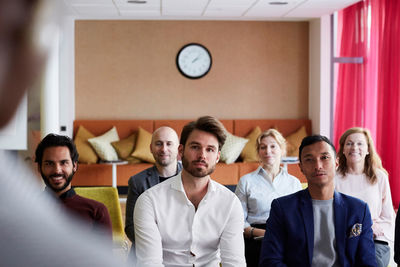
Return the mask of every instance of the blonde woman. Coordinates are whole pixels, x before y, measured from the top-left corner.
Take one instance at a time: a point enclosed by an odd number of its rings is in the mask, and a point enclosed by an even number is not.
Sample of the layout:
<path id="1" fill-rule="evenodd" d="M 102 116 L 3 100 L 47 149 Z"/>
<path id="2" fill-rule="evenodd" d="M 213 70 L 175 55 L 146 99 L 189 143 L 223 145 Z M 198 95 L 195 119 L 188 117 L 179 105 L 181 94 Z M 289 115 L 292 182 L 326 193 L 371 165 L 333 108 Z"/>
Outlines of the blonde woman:
<path id="1" fill-rule="evenodd" d="M 387 172 L 382 166 L 381 160 L 375 149 L 370 133 L 367 129 L 355 127 L 347 130 L 341 137 L 339 142 L 340 148 L 338 153 L 339 163 L 336 179 L 336 190 L 343 193 L 356 197 L 368 203 L 373 223 L 373 235 L 375 247 L 377 266 L 388 266 L 390 258 L 390 250 L 388 243 L 394 241 L 394 221 L 395 215 L 392 203 L 391 194 Z"/>
<path id="2" fill-rule="evenodd" d="M 269 129 L 261 134 L 257 139 L 256 147 L 260 161 L 260 165 L 257 170 L 241 177 L 235 192 L 241 202 L 244 213 L 245 224 L 244 229 L 246 262 L 248 267 L 258 266 L 260 252 L 262 241 L 256 239 L 264 237 L 266 220 L 268 219 L 272 201 L 278 197 L 290 194 L 302 189 L 300 182 L 297 178 L 289 174 L 280 166 L 282 157 L 286 154 L 286 141 L 280 133 L 274 129 Z"/>

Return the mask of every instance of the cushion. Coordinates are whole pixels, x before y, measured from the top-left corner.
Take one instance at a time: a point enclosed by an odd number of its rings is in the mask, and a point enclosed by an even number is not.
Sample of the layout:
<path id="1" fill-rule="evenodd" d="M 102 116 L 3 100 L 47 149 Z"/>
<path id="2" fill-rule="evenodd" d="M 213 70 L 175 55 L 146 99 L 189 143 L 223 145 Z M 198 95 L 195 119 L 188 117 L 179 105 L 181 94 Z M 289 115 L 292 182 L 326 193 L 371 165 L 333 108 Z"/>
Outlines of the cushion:
<path id="1" fill-rule="evenodd" d="M 258 126 L 254 128 L 250 134 L 246 136 L 246 140 L 247 138 L 249 140 L 243 149 L 241 153 L 241 156 L 244 162 L 258 162 L 259 160 L 258 154 L 256 148 L 256 143 L 258 136 L 262 133 L 261 128 Z"/>
<path id="2" fill-rule="evenodd" d="M 305 126 L 303 126 L 300 128 L 295 132 L 286 137 L 287 145 L 287 156 L 298 157 L 299 148 L 303 139 L 303 138 L 307 136 L 307 134 Z"/>
<path id="3" fill-rule="evenodd" d="M 93 149 L 91 145 L 89 144 L 88 139 L 95 137 L 95 136 L 84 127 L 81 125 L 79 127 L 74 140 L 77 150 L 79 154 L 79 160 L 77 160 L 81 163 L 95 163 L 98 161 L 98 157 L 96 153 Z"/>
<path id="4" fill-rule="evenodd" d="M 150 147 L 152 136 L 152 134 L 140 127 L 137 133 L 137 135 L 136 144 L 134 150 L 131 155 L 131 156 L 141 160 L 145 162 L 154 163 L 155 163 L 154 157 L 153 156 L 150 151 Z"/>
<path id="5" fill-rule="evenodd" d="M 129 157 L 133 150 L 135 146 L 136 138 L 136 133 L 133 133 L 133 134 L 126 138 L 118 141 L 112 142 L 111 144 L 117 153 L 119 158 L 125 160 Z"/>
<path id="6" fill-rule="evenodd" d="M 130 164 L 142 163 L 143 161 L 139 159 L 132 156 L 129 156 L 124 160 L 128 161 L 129 165 Z"/>
<path id="7" fill-rule="evenodd" d="M 88 141 L 92 146 L 101 160 L 106 161 L 116 161 L 118 160 L 118 156 L 115 150 L 111 144 L 111 142 L 118 141 L 119 141 L 119 137 L 115 125 L 114 127 L 102 135 L 97 137 L 88 139 Z"/>
<path id="8" fill-rule="evenodd" d="M 227 137 L 225 143 L 222 148 L 221 151 L 220 161 L 229 164 L 233 163 L 236 161 L 246 144 L 249 140 L 241 137 L 235 136 L 228 132 L 226 133 Z"/>

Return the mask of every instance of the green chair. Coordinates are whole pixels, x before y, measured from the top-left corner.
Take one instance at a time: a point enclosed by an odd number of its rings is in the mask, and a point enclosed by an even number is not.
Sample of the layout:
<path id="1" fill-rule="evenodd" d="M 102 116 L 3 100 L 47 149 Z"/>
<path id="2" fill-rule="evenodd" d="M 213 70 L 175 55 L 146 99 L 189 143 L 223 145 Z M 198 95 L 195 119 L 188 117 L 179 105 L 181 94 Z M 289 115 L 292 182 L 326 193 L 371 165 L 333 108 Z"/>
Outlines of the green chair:
<path id="1" fill-rule="evenodd" d="M 113 248 L 123 248 L 126 252 L 128 249 L 128 243 L 125 237 L 124 229 L 121 210 L 118 193 L 117 189 L 113 187 L 75 187 L 74 189 L 77 194 L 83 197 L 95 200 L 104 204 L 107 208 L 109 212 L 112 224 L 113 240 Z"/>

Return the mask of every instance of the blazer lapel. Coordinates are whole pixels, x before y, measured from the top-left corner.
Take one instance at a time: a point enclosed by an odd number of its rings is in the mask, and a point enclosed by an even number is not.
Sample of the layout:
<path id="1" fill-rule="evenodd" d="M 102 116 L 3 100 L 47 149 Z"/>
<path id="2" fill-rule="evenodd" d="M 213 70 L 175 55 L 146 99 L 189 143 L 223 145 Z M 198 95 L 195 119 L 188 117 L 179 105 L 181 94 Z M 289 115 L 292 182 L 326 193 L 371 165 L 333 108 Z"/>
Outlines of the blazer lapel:
<path id="1" fill-rule="evenodd" d="M 148 170 L 146 179 L 148 184 L 148 188 L 152 187 L 157 184 L 159 183 L 159 177 L 157 169 L 154 165 L 152 168 Z"/>
<path id="2" fill-rule="evenodd" d="M 309 266 L 311 266 L 312 260 L 313 251 L 314 239 L 314 229 L 313 212 L 311 198 L 307 189 L 306 188 L 300 196 L 301 198 L 300 203 L 300 208 L 303 219 L 307 241 L 308 249 Z"/>
<path id="3" fill-rule="evenodd" d="M 336 250 L 338 254 L 338 259 L 340 263 L 341 266 L 344 266 L 344 262 L 346 246 L 346 237 L 347 239 L 346 232 L 346 228 L 345 230 L 347 217 L 347 209 L 339 193 L 335 191 L 334 196 L 334 209 L 335 227 L 336 249 Z"/>

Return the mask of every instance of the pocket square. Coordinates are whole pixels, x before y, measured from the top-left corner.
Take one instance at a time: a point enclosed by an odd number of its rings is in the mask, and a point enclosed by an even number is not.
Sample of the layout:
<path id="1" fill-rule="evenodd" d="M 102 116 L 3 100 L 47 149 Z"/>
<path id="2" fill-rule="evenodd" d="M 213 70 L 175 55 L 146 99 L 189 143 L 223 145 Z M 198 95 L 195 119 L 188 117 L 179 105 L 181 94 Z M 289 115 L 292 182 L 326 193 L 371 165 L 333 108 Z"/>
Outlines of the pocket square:
<path id="1" fill-rule="evenodd" d="M 362 225 L 361 223 L 357 223 L 353 225 L 350 231 L 349 238 L 355 237 L 360 235 L 362 232 Z"/>

